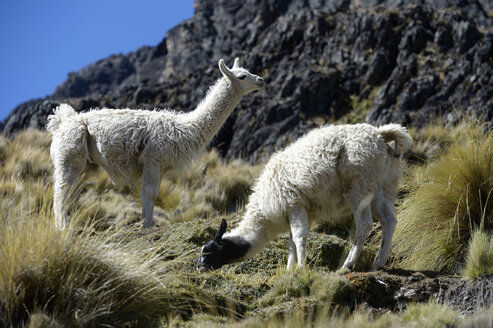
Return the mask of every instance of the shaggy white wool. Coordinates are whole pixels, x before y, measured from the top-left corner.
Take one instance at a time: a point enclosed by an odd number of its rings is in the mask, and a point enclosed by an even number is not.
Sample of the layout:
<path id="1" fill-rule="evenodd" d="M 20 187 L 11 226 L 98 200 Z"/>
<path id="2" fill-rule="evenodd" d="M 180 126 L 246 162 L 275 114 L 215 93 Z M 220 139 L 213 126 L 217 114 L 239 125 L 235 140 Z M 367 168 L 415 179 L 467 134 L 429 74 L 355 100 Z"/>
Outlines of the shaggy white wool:
<path id="1" fill-rule="evenodd" d="M 224 235 L 224 237 L 242 236 L 252 247 L 244 258 L 252 257 L 279 233 L 290 230 L 290 255 L 288 259 L 289 266 L 298 260 L 298 265 L 303 265 L 306 239 L 310 225 L 317 220 L 336 220 L 352 213 L 356 223 L 355 245 L 349 255 L 344 267 L 349 268 L 353 266 L 373 224 L 371 209 L 382 222 L 383 242 L 374 269 L 382 267 L 387 259 L 393 232 L 396 222 L 393 212 L 393 207 L 399 175 L 399 155 L 412 145 L 412 140 L 405 128 L 395 124 L 386 125 L 379 128 L 366 124 L 326 126 L 313 130 L 289 146 L 273 155 L 254 185 L 243 219 L 237 228 Z"/>

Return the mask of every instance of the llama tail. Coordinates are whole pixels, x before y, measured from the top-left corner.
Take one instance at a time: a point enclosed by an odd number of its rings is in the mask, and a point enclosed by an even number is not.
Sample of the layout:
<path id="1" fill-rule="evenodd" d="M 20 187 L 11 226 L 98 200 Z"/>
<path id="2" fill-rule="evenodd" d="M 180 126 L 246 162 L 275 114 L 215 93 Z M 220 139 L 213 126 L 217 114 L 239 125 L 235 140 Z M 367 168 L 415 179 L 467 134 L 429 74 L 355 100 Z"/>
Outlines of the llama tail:
<path id="1" fill-rule="evenodd" d="M 73 116 L 77 114 L 73 107 L 68 104 L 64 103 L 54 109 L 54 114 L 48 116 L 48 122 L 46 126 L 47 130 L 52 134 L 56 131 L 61 123 L 68 118 Z"/>
<path id="2" fill-rule="evenodd" d="M 389 124 L 378 127 L 378 131 L 382 136 L 385 142 L 388 143 L 393 141 L 395 143 L 394 150 L 396 155 L 400 155 L 407 149 L 411 148 L 413 141 L 412 137 L 408 133 L 406 128 L 398 124 Z"/>

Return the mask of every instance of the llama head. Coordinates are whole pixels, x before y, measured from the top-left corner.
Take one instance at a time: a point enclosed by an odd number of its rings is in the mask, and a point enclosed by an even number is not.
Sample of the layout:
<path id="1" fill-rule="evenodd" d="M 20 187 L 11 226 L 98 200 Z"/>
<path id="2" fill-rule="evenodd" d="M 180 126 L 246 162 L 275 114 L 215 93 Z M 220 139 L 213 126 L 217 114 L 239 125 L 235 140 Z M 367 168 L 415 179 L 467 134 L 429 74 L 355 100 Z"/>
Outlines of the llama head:
<path id="1" fill-rule="evenodd" d="M 235 262 L 243 258 L 250 248 L 250 244 L 240 237 L 227 237 L 223 238 L 224 233 L 226 232 L 227 226 L 226 220 L 223 218 L 220 226 L 213 239 L 211 239 L 202 246 L 197 265 L 198 270 L 215 270 L 221 268 L 223 265 Z"/>
<path id="2" fill-rule="evenodd" d="M 238 92 L 241 96 L 251 92 L 262 89 L 264 87 L 264 83 L 263 79 L 259 76 L 251 73 L 246 70 L 239 65 L 239 58 L 236 58 L 232 69 L 229 69 L 225 64 L 223 59 L 220 60 L 218 64 L 220 70 L 224 76 L 230 80 L 236 92 Z"/>

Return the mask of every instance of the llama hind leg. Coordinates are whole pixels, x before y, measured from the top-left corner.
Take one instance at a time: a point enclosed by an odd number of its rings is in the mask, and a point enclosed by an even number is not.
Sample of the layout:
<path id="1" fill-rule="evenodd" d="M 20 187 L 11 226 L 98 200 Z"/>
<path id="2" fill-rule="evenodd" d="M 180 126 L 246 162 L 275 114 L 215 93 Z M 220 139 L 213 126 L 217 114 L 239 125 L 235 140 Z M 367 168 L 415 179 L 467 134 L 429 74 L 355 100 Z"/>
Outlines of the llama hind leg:
<path id="1" fill-rule="evenodd" d="M 301 207 L 297 207 L 290 210 L 289 217 L 290 231 L 292 235 L 292 240 L 295 247 L 290 247 L 290 255 L 291 259 L 294 260 L 294 253 L 291 257 L 291 252 L 296 248 L 296 254 L 298 265 L 298 267 L 302 267 L 305 263 L 306 243 L 307 237 L 309 230 L 309 224 L 308 217 L 307 213 L 305 209 Z M 289 263 L 289 257 L 288 260 Z"/>
<path id="2" fill-rule="evenodd" d="M 392 238 L 395 228 L 397 224 L 397 220 L 394 214 L 393 205 L 391 201 L 387 199 L 383 198 L 379 198 L 374 201 L 373 208 L 376 215 L 379 219 L 381 223 L 382 233 L 382 240 L 379 252 L 376 260 L 372 270 L 373 271 L 379 270 L 379 269 L 384 267 L 389 256 L 391 247 Z"/>
<path id="3" fill-rule="evenodd" d="M 363 246 L 373 226 L 373 222 L 372 217 L 371 208 L 370 204 L 373 197 L 373 193 L 362 198 L 359 202 L 356 202 L 357 206 L 356 208 L 350 208 L 353 212 L 354 219 L 356 224 L 356 228 L 354 240 L 354 243 L 343 265 L 342 270 L 348 270 L 352 269 L 358 258 L 361 252 Z M 354 200 L 359 198 L 352 198 L 352 202 L 349 204 L 355 204 Z"/>
<path id="4" fill-rule="evenodd" d="M 55 175 L 54 190 L 54 204 L 55 226 L 56 230 L 65 230 L 65 220 L 66 222 L 65 214 L 63 208 L 63 203 L 64 193 L 63 186 L 64 184 L 61 178 L 57 178 Z"/>
<path id="5" fill-rule="evenodd" d="M 69 205 L 69 200 L 76 190 L 78 184 L 84 173 L 86 164 L 85 160 L 78 162 L 74 161 L 71 163 L 60 163 L 55 165 L 54 182 L 54 202 L 55 224 L 55 228 L 58 230 L 64 230 L 67 222 L 67 212 Z"/>
<path id="6" fill-rule="evenodd" d="M 288 242 L 289 252 L 287 266 L 288 269 L 294 266 L 294 265 L 297 261 L 296 246 L 293 240 L 292 232 L 290 230 Z"/>
<path id="7" fill-rule="evenodd" d="M 148 165 L 144 167 L 142 181 L 141 200 L 142 198 L 142 212 L 143 228 L 148 228 L 154 226 L 153 215 L 154 205 L 155 199 L 158 194 L 160 183 L 160 174 L 159 167 Z"/>

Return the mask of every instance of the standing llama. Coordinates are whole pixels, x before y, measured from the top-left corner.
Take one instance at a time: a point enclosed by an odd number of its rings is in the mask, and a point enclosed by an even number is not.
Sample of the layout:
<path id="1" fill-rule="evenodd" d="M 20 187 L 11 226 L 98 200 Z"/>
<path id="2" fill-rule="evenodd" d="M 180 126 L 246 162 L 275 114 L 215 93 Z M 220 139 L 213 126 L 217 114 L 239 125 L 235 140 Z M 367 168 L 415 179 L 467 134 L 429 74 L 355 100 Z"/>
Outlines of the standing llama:
<path id="1" fill-rule="evenodd" d="M 115 185 L 119 187 L 128 186 L 133 189 L 142 183 L 141 191 L 143 227 L 153 227 L 153 214 L 154 202 L 158 192 L 162 175 L 169 170 L 184 168 L 198 157 L 224 123 L 243 95 L 263 88 L 264 82 L 262 78 L 249 72 L 239 66 L 239 59 L 236 58 L 232 69 L 228 68 L 222 59 L 218 63 L 222 76 L 208 91 L 206 96 L 193 112 L 183 113 L 165 110 L 159 111 L 121 109 L 109 109 L 95 110 L 78 114 L 69 104 L 61 104 L 48 119 L 47 129 L 53 137 L 50 152 L 54 167 L 54 199 L 55 225 L 57 229 L 65 229 L 69 194 L 86 171 L 95 166 L 100 166 L 105 170 Z"/>
<path id="2" fill-rule="evenodd" d="M 385 265 L 390 250 L 392 237 L 397 221 L 394 215 L 393 207 L 400 171 L 399 155 L 412 145 L 412 139 L 404 127 L 396 124 L 385 125 L 377 128 L 367 124 L 327 126 L 312 131 L 285 149 L 273 155 L 254 185 L 244 216 L 238 227 L 226 234 L 227 222 L 223 219 L 214 239 L 210 240 L 202 247 L 198 262 L 199 269 L 217 269 L 225 264 L 237 262 L 252 257 L 279 233 L 289 230 L 289 245 L 288 268 L 297 262 L 298 266 L 304 266 L 307 235 L 311 225 L 317 220 L 336 220 L 352 213 L 356 226 L 354 243 L 343 265 L 343 271 L 351 269 L 359 256 L 363 245 L 373 226 L 372 213 L 380 220 L 382 229 L 382 243 L 373 270 L 377 270 Z"/>

